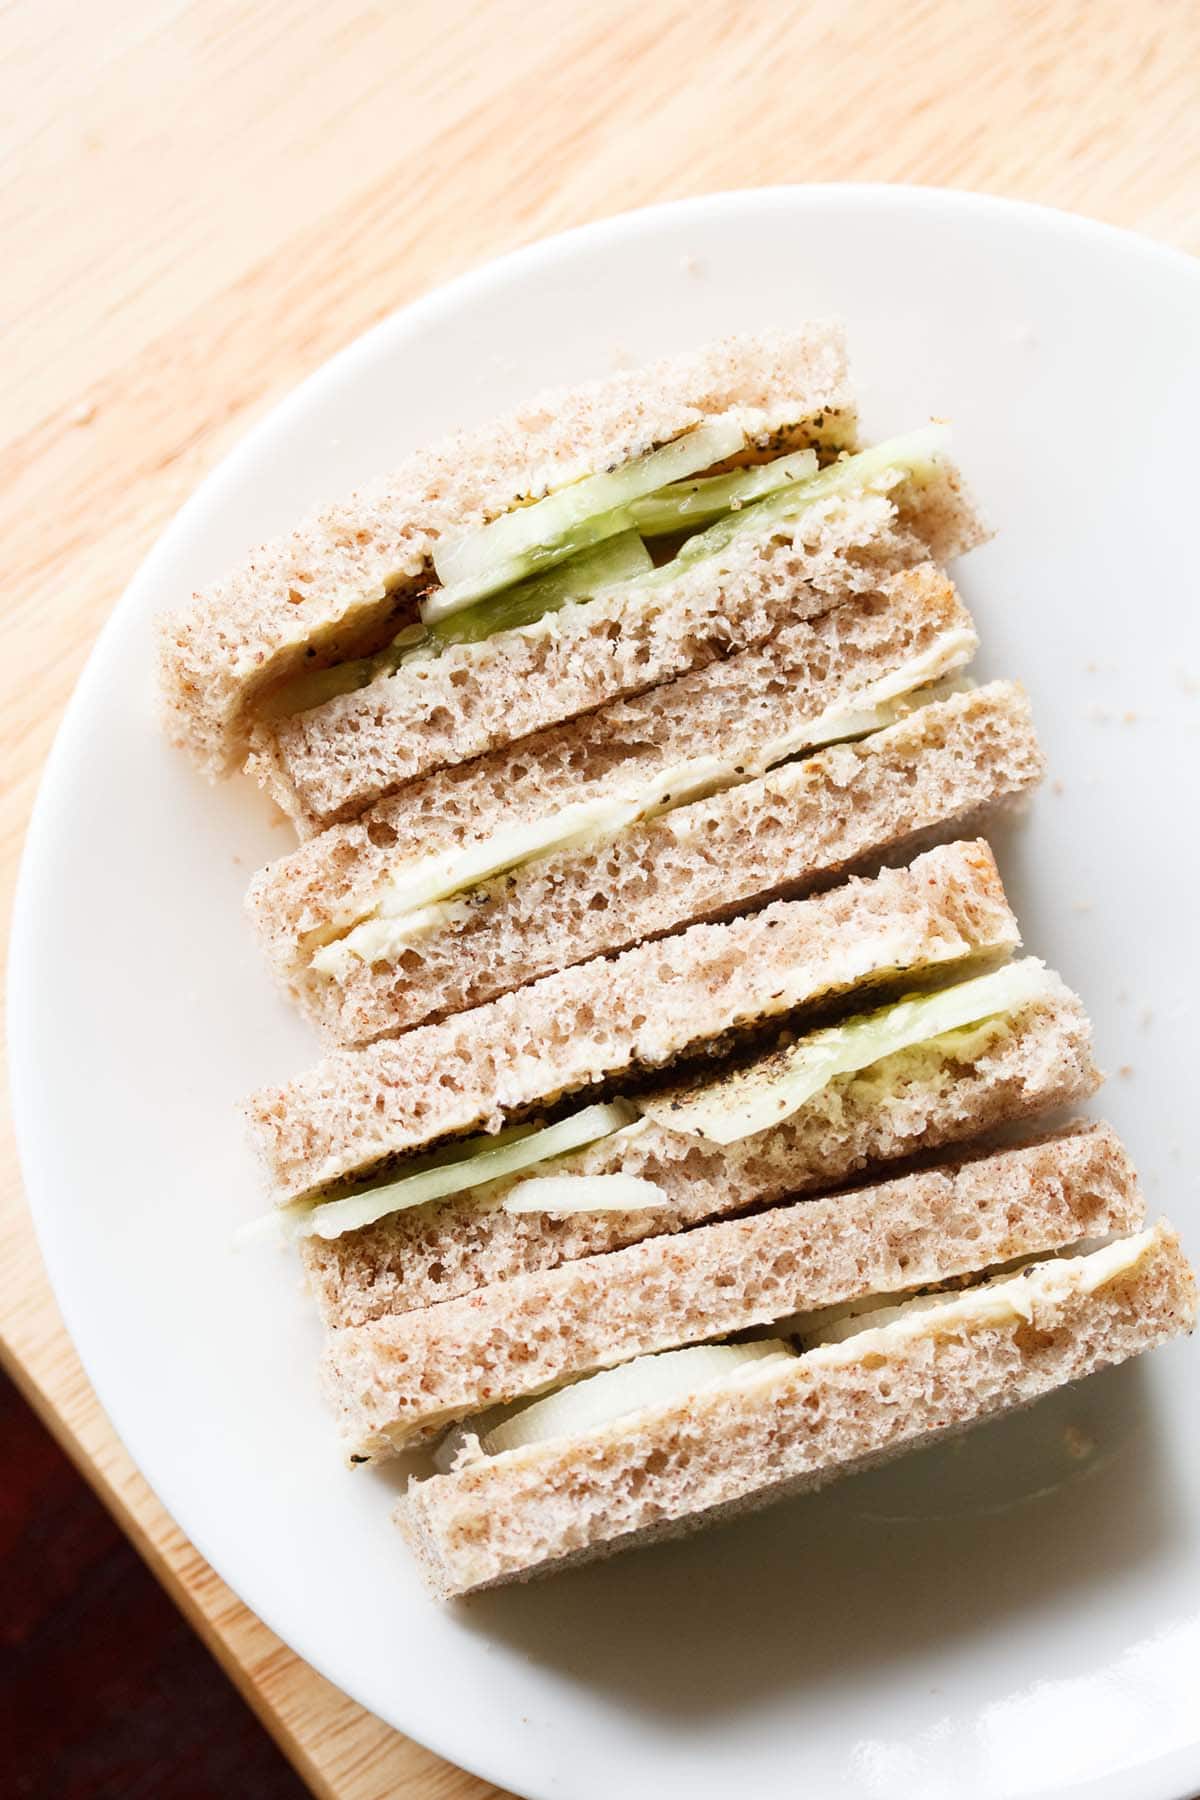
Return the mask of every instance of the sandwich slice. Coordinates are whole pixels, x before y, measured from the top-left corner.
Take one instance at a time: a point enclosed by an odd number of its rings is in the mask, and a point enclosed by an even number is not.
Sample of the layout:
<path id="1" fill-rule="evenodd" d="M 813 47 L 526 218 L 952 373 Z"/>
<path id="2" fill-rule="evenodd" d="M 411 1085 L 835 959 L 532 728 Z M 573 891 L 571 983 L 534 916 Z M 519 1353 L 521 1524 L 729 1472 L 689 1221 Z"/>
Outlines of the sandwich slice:
<path id="1" fill-rule="evenodd" d="M 394 1180 L 401 1162 L 427 1152 L 454 1157 L 451 1140 L 478 1131 L 494 1136 L 577 1097 L 596 1097 L 644 1072 L 731 1055 L 757 1033 L 779 1034 L 819 1008 L 842 1004 L 857 990 L 943 978 L 983 960 L 1003 961 L 1020 937 L 986 843 L 944 845 L 871 880 L 855 880 L 807 900 L 776 902 L 759 912 L 638 945 L 613 959 L 595 958 L 448 1019 L 362 1049 L 337 1051 L 285 1086 L 261 1091 L 248 1104 L 249 1117 L 279 1202 L 313 1204 L 348 1188 Z M 586 1142 L 561 1120 L 556 1141 L 565 1149 Z M 576 1105 L 574 1131 L 587 1133 L 589 1107 Z"/>
<path id="2" fill-rule="evenodd" d="M 957 554 L 982 534 L 936 429 L 858 453 L 840 329 L 816 324 L 787 332 L 730 339 L 634 372 L 557 394 L 410 458 L 388 477 L 264 549 L 162 626 L 160 667 L 169 729 L 214 774 L 250 758 L 255 772 L 305 833 L 352 816 L 407 782 L 750 646 L 915 562 Z"/>
<path id="3" fill-rule="evenodd" d="M 911 1174 L 846 1193 L 792 1202 L 525 1275 L 420 1311 L 386 1315 L 329 1333 L 323 1371 L 353 1461 L 374 1460 L 438 1434 L 447 1424 L 572 1384 L 589 1374 L 690 1344 L 741 1337 L 795 1315 L 962 1278 L 971 1272 L 1139 1228 L 1143 1212 L 1136 1179 L 1116 1135 L 1103 1125 L 1079 1125 L 1033 1144 Z"/>
<path id="4" fill-rule="evenodd" d="M 454 1442 L 448 1468 L 410 1483 L 395 1515 L 434 1592 L 445 1598 L 540 1574 L 660 1536 L 674 1535 L 806 1490 L 1006 1411 L 1195 1328 L 1196 1282 L 1172 1229 L 1161 1223 L 1109 1242 L 990 1273 L 975 1259 L 975 1281 L 915 1296 L 909 1287 L 780 1324 L 756 1339 L 699 1344 L 644 1356 L 559 1389 L 498 1421 L 486 1418 Z"/>
<path id="5" fill-rule="evenodd" d="M 792 1197 L 830 1191 L 896 1164 L 1085 1100 L 1100 1086 L 1085 1009 L 1060 979 L 1031 958 L 856 1014 L 798 1036 L 786 1050 L 739 1062 L 736 1075 L 633 1088 L 609 1106 L 585 1108 L 549 1127 L 516 1129 L 498 1146 L 493 1138 L 447 1146 L 441 1157 L 336 1200 L 292 1205 L 278 1215 L 295 1234 L 309 1288 L 326 1325 L 335 1331 L 445 1302 L 481 1289 Z M 766 1126 L 750 1100 L 757 1089 L 772 1116 Z"/>
<path id="6" fill-rule="evenodd" d="M 378 652 L 293 678 L 264 696 L 251 737 L 251 771 L 305 836 L 353 816 L 414 780 L 520 741 L 532 733 L 766 642 L 778 630 L 880 586 L 888 576 L 931 558 L 942 563 L 970 548 L 984 535 L 948 455 L 945 429 L 932 426 L 819 467 L 786 460 L 795 477 L 772 493 L 740 503 L 703 530 L 642 538 L 646 523 L 468 611 L 424 622 L 435 600 L 414 601 L 398 634 Z M 741 480 L 748 491 L 758 475 L 753 468 Z"/>
<path id="7" fill-rule="evenodd" d="M 976 694 L 951 691 L 977 643 L 969 617 L 945 577 L 928 565 L 893 579 L 886 590 L 780 632 L 768 644 L 465 766 L 430 776 L 351 823 L 333 828 L 263 871 L 251 886 L 248 908 L 277 974 L 308 1016 L 336 1043 L 362 1043 L 476 1005 L 555 970 L 806 887 L 1031 789 L 1043 766 L 1024 694 L 1011 683 L 994 683 Z"/>
<path id="8" fill-rule="evenodd" d="M 418 617 L 415 601 L 425 589 L 444 586 L 433 563 L 438 546 L 468 551 L 479 531 L 504 519 L 542 527 L 526 547 L 527 574 L 548 573 L 555 564 L 536 559 L 537 537 L 575 535 L 577 551 L 597 548 L 607 538 L 588 533 L 589 520 L 712 468 L 810 450 L 828 456 L 855 445 L 855 417 L 841 328 L 817 322 L 791 332 L 737 336 L 626 373 L 538 396 L 521 409 L 411 454 L 389 474 L 309 519 L 289 535 L 262 547 L 226 579 L 195 597 L 191 609 L 166 621 L 163 648 L 166 695 L 173 733 L 211 773 L 222 773 L 242 760 L 254 720 L 283 683 L 375 654 Z M 453 581 L 462 589 L 463 569 L 452 565 Z"/>

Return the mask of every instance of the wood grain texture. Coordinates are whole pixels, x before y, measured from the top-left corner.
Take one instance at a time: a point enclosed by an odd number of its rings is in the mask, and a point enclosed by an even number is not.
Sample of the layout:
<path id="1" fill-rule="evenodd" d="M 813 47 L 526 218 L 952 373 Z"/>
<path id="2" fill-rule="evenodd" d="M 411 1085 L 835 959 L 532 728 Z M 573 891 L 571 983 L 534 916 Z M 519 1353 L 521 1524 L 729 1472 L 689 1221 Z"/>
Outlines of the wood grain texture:
<path id="1" fill-rule="evenodd" d="M 206 472 L 261 413 L 329 354 L 396 306 L 467 266 L 547 232 L 650 201 L 724 188 L 794 180 L 889 180 L 973 188 L 1061 205 L 1200 250 L 1200 10 L 1189 0 L 959 0 L 798 6 L 775 0 L 451 0 L 90 0 L 14 0 L 0 14 L 0 238 L 6 250 L 0 307 L 5 360 L 0 486 L 5 551 L 0 902 L 6 924 L 16 863 L 38 771 L 96 631 L 160 528 Z M 24 1209 L 10 1134 L 0 1145 L 0 1305 L 6 1357 L 14 1373 L 318 1794 L 360 1800 L 386 1795 L 475 1800 L 494 1792 L 385 1729 L 293 1657 L 222 1585 L 163 1513 L 119 1446 L 84 1378 L 50 1297 Z"/>

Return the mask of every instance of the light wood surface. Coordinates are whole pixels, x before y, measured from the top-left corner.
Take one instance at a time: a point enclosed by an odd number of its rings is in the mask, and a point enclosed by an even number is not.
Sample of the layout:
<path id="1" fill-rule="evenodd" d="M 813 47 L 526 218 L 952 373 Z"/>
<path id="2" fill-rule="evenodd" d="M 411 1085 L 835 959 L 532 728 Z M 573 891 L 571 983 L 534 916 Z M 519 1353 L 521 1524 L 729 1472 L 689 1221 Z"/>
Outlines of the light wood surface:
<path id="1" fill-rule="evenodd" d="M 6 923 L 17 859 L 39 769 L 96 631 L 164 522 L 248 425 L 315 365 L 385 313 L 467 265 L 566 225 L 662 198 L 779 181 L 856 179 L 920 182 L 980 189 L 1066 206 L 1200 250 L 1200 10 L 1189 0 L 909 0 L 833 0 L 801 6 L 762 0 L 217 0 L 12 0 L 0 13 L 3 418 L 0 424 L 0 503 L 5 551 L 0 902 Z M 349 1800 L 394 1796 L 479 1800 L 493 1791 L 384 1728 L 292 1656 L 207 1568 L 137 1476 L 88 1387 L 45 1285 L 8 1134 L 0 1146 L 0 1316 L 8 1365 L 317 1793 Z"/>

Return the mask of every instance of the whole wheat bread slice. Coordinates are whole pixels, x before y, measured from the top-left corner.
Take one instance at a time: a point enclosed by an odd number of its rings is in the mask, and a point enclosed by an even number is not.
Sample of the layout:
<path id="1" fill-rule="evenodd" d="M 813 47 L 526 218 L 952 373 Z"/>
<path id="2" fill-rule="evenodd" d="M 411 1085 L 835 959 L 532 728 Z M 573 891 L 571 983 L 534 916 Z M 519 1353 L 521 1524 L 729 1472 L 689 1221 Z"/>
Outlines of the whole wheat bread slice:
<path id="1" fill-rule="evenodd" d="M 248 1118 L 280 1200 L 318 1191 L 453 1134 L 498 1129 L 506 1119 L 633 1070 L 660 1068 L 687 1053 L 714 1049 L 729 1035 L 846 991 L 919 968 L 951 967 L 969 957 L 1011 950 L 1020 938 L 989 847 L 980 841 L 939 847 L 870 881 L 856 880 L 807 901 L 777 902 L 760 912 L 718 924 L 707 924 L 560 972 L 468 1012 L 362 1049 L 337 1051 L 285 1086 L 262 1090 L 248 1101 Z"/>
<path id="2" fill-rule="evenodd" d="M 793 330 L 735 336 L 608 378 L 539 395 L 517 410 L 407 456 L 393 471 L 306 520 L 289 535 L 263 545 L 225 579 L 194 595 L 189 608 L 163 619 L 159 644 L 167 729 L 213 775 L 241 762 L 257 705 L 270 687 L 298 671 L 358 655 L 387 640 L 412 612 L 412 595 L 430 579 L 430 558 L 439 535 L 467 529 L 587 473 L 620 465 L 711 416 L 732 413 L 765 451 L 813 442 L 829 450 L 854 445 L 854 410 L 840 325 L 819 321 Z"/>
<path id="3" fill-rule="evenodd" d="M 1038 1142 L 903 1176 L 857 1191 L 793 1203 L 568 1263 L 555 1270 L 516 1278 L 420 1311 L 386 1316 L 329 1334 L 323 1365 L 325 1385 L 354 1458 L 379 1458 L 436 1433 L 446 1424 L 644 1354 L 721 1337 L 866 1296 L 915 1290 L 1021 1257 L 1047 1254 L 1086 1239 L 1133 1232 L 1142 1222 L 1143 1206 L 1134 1170 L 1116 1134 L 1104 1124 L 1080 1124 Z"/>
<path id="4" fill-rule="evenodd" d="M 933 558 L 943 562 L 980 542 L 984 531 L 952 465 L 944 461 L 918 480 L 895 471 L 875 477 L 866 489 L 825 499 L 800 516 L 744 530 L 720 553 L 653 583 L 620 585 L 528 625 L 381 675 L 366 687 L 279 722 L 262 721 L 252 735 L 251 770 L 305 835 L 356 814 L 432 770 L 459 765 L 547 728 L 762 643 L 784 626 L 817 616 L 847 598 L 877 590 L 890 575 Z"/>
<path id="5" fill-rule="evenodd" d="M 1043 761 L 1024 692 L 1010 682 L 934 702 L 860 743 L 838 745 L 717 795 L 632 826 L 591 846 L 546 856 L 481 885 L 444 925 L 411 944 L 394 962 L 353 962 L 337 977 L 306 967 L 289 984 L 303 1010 L 334 1043 L 359 1044 L 471 1007 L 553 972 L 670 932 L 697 920 L 717 919 L 775 897 L 794 895 L 944 827 L 979 819 L 989 809 L 1027 793 L 1042 776 Z"/>
<path id="6" fill-rule="evenodd" d="M 688 1402 L 651 1408 L 585 1434 L 531 1446 L 411 1483 L 395 1516 L 433 1591 L 444 1597 L 533 1576 L 654 1538 L 678 1534 L 807 1490 L 1018 1406 L 1195 1328 L 1197 1285 L 1173 1231 L 1160 1224 L 1136 1265 L 1087 1293 L 1081 1264 L 1063 1263 L 1061 1285 L 1032 1302 L 1028 1319 L 1015 1315 L 985 1324 L 926 1313 L 921 1332 L 875 1332 L 861 1349 L 852 1339 L 763 1372 L 758 1378 L 703 1391 Z"/>
<path id="7" fill-rule="evenodd" d="M 666 1193 L 665 1205 L 645 1210 L 565 1216 L 504 1212 L 502 1202 L 513 1181 L 400 1213 L 336 1239 L 304 1238 L 299 1243 L 307 1281 L 328 1327 L 356 1326 L 384 1314 L 431 1306 L 486 1287 L 789 1196 L 833 1189 L 865 1172 L 919 1153 L 935 1151 L 1058 1107 L 1077 1104 L 1100 1087 L 1086 1013 L 1064 984 L 1056 981 L 1046 996 L 968 1035 L 958 1033 L 883 1059 L 859 1073 L 837 1077 L 786 1121 L 772 1129 L 724 1147 L 677 1132 L 650 1118 L 554 1163 L 562 1175 L 632 1175 L 655 1182 Z"/>

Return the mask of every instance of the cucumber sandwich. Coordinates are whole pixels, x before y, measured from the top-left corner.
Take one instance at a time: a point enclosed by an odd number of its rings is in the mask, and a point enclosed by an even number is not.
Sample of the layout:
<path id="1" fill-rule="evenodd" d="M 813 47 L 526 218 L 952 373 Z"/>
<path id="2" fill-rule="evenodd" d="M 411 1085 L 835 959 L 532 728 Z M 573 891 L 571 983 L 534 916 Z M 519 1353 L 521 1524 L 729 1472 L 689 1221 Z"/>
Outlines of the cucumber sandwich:
<path id="1" fill-rule="evenodd" d="M 494 1133 L 582 1097 L 607 1096 L 614 1085 L 698 1064 L 709 1072 L 750 1043 L 797 1028 L 819 1009 L 844 1005 L 855 992 L 905 984 L 1005 957 L 1018 943 L 1017 928 L 987 844 L 968 841 L 935 848 L 904 867 L 850 882 L 805 900 L 775 902 L 761 911 L 636 945 L 612 959 L 594 958 L 437 1023 L 355 1050 L 339 1050 L 283 1087 L 263 1090 L 249 1102 L 249 1117 L 279 1201 L 305 1204 L 346 1184 L 391 1182 L 403 1161 L 472 1134 Z"/>
<path id="2" fill-rule="evenodd" d="M 752 647 L 923 559 L 954 556 L 982 535 L 936 426 L 860 450 L 840 329 L 821 323 L 786 332 L 730 338 L 634 371 L 543 396 L 513 414 L 411 455 L 395 471 L 255 553 L 244 566 L 162 623 L 161 676 L 170 731 L 213 774 L 245 761 L 306 834 L 355 815 L 405 784 Z"/>
<path id="3" fill-rule="evenodd" d="M 1087 1098 L 1099 1085 L 1086 1013 L 1062 980 L 1034 959 L 1019 959 L 981 975 L 966 975 L 928 992 L 879 1004 L 864 996 L 837 1024 L 797 1033 L 790 1046 L 739 1059 L 734 1069 L 644 1085 L 601 1105 L 573 1106 L 558 1122 L 514 1127 L 501 1142 L 474 1139 L 443 1149 L 432 1170 L 409 1168 L 337 1200 L 293 1202 L 272 1219 L 298 1241 L 310 1289 L 331 1330 L 427 1308 L 489 1286 L 788 1198 L 838 1188 L 870 1171 Z"/>
<path id="4" fill-rule="evenodd" d="M 1097 1084 L 1086 1019 L 1076 998 L 1036 959 L 1009 960 L 1018 933 L 985 844 L 942 846 L 897 869 L 723 923 L 708 924 L 549 976 L 486 1005 L 360 1050 L 337 1051 L 296 1081 L 253 1097 L 249 1115 L 279 1203 L 269 1222 L 297 1239 L 324 1319 L 333 1330 L 447 1301 L 486 1286 L 804 1192 L 837 1186 L 864 1170 L 1087 1095 Z"/>
<path id="5" fill-rule="evenodd" d="M 250 887 L 250 914 L 281 981 L 329 1039 L 360 1044 L 480 1003 L 556 970 L 813 884 L 1029 790 L 1041 774 L 1041 758 L 1025 698 L 1011 682 L 957 693 L 976 640 L 971 621 L 945 576 L 927 564 L 892 578 L 885 590 L 779 632 L 768 644 L 464 766 L 429 776 L 352 822 L 332 828 L 267 868 Z"/>
<path id="6" fill-rule="evenodd" d="M 1141 1222 L 1140 1197 L 1126 1157 L 1107 1126 L 1079 1126 L 1030 1145 L 820 1198 L 797 1200 L 640 1242 L 492 1284 L 487 1289 L 417 1311 L 385 1314 L 329 1333 L 324 1369 L 350 1454 L 358 1461 L 375 1459 L 438 1434 L 449 1424 L 565 1387 L 592 1373 L 687 1345 L 777 1329 L 784 1318 L 969 1276 L 973 1271 L 1136 1228 Z"/>
<path id="7" fill-rule="evenodd" d="M 1006 1152 L 967 1170 L 937 1176 L 952 1222 L 942 1244 L 919 1176 L 852 1197 L 850 1210 L 872 1242 L 862 1275 L 850 1242 L 822 1254 L 812 1275 L 794 1279 L 797 1292 L 844 1292 L 843 1301 L 757 1328 L 754 1335 L 648 1352 L 450 1435 L 440 1471 L 411 1481 L 395 1515 L 433 1590 L 445 1597 L 526 1578 L 663 1535 L 673 1535 L 808 1489 L 1002 1413 L 1195 1327 L 1197 1286 L 1174 1234 L 1165 1223 L 1139 1230 L 1140 1203 L 1129 1167 L 1109 1134 L 1060 1143 L 1061 1169 L 1040 1176 L 1033 1165 L 1046 1149 Z M 913 1248 L 895 1262 L 879 1235 L 890 1230 Z M 972 1214 L 980 1226 L 977 1247 L 956 1235 Z M 1006 1202 L 1022 1222 L 1007 1236 Z M 1089 1242 L 1096 1228 L 1111 1241 Z M 778 1282 L 771 1297 L 788 1303 Z M 866 1295 L 863 1282 L 886 1284 Z"/>

